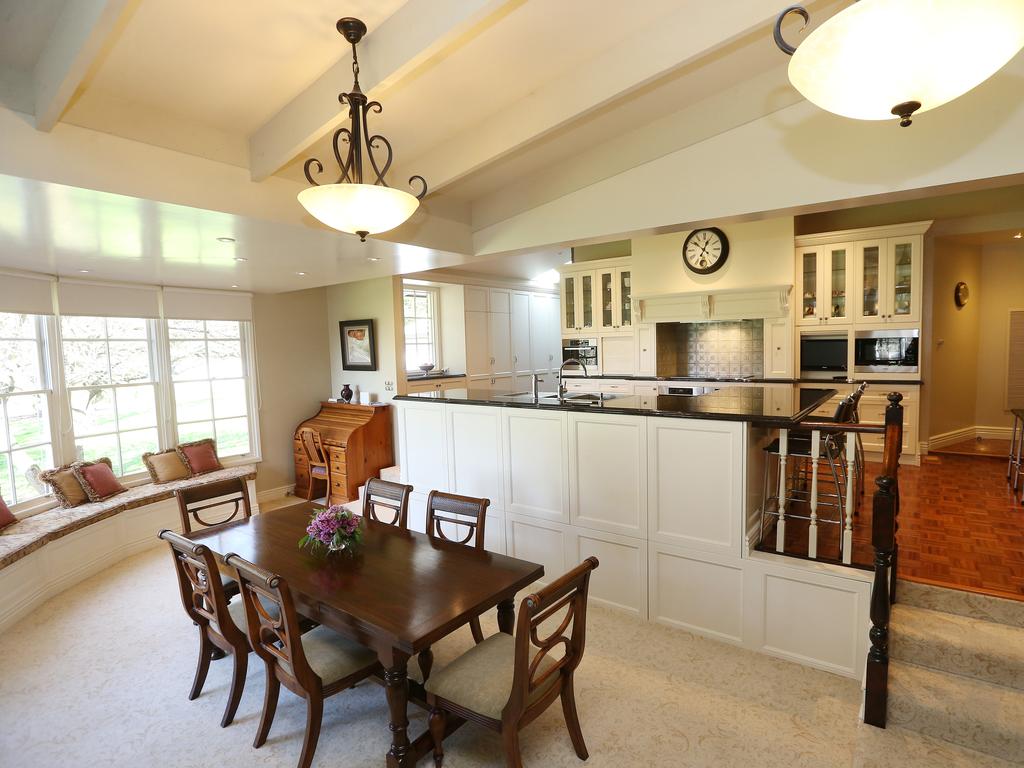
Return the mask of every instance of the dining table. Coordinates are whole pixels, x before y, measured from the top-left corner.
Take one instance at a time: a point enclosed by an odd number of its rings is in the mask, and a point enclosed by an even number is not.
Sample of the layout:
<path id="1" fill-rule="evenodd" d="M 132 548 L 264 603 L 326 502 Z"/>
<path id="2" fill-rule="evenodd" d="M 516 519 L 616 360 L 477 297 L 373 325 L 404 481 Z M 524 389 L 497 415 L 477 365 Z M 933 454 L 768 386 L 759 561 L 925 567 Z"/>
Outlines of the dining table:
<path id="1" fill-rule="evenodd" d="M 472 619 L 496 606 L 499 631 L 512 634 L 515 619 L 514 598 L 518 592 L 544 576 L 544 566 L 363 518 L 361 541 L 350 551 L 319 553 L 299 545 L 316 504 L 300 503 L 190 534 L 189 538 L 210 548 L 220 562 L 233 553 L 281 577 L 289 585 L 298 613 L 374 650 L 381 663 L 390 721 L 391 745 L 384 759 L 390 768 L 407 768 L 433 749 L 429 731 L 411 741 L 408 734 L 408 705 L 410 701 L 409 660 L 415 655 L 425 676 L 429 674 L 432 659 L 431 646 Z M 449 732 L 462 724 L 457 720 L 450 724 Z"/>

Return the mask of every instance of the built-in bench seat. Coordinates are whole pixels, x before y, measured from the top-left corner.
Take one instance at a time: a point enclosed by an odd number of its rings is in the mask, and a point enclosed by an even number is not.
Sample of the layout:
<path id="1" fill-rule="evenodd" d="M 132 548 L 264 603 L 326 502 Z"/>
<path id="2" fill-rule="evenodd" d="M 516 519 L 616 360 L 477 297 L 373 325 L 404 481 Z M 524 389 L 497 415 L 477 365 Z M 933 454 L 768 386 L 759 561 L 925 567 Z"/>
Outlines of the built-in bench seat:
<path id="1" fill-rule="evenodd" d="M 147 483 L 133 487 L 108 500 L 84 504 L 71 508 L 57 508 L 45 511 L 19 521 L 0 532 L 0 570 L 4 569 L 50 542 L 122 512 L 172 498 L 176 490 L 227 479 L 240 478 L 250 480 L 256 478 L 256 465 L 248 464 L 231 467 L 194 477 L 160 484 Z"/>

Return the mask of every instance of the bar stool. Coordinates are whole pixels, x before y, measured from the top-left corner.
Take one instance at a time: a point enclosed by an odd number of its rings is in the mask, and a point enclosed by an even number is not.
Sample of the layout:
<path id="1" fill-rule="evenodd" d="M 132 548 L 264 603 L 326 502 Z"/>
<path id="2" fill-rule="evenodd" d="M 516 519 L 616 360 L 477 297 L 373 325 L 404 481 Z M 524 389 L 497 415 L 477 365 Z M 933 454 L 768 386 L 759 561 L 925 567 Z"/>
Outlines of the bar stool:
<path id="1" fill-rule="evenodd" d="M 852 547 L 852 523 L 853 505 L 848 498 L 852 486 L 850 472 L 857 474 L 856 456 L 852 462 L 846 454 L 846 432 L 827 433 L 815 443 L 813 432 L 798 428 L 793 430 L 784 430 L 782 435 L 764 448 L 766 454 L 763 488 L 763 498 L 758 542 L 763 541 L 767 518 L 773 516 L 777 519 L 777 537 L 775 551 L 784 551 L 784 521 L 788 518 L 809 520 L 810 524 L 808 547 L 808 557 L 817 557 L 817 523 L 833 524 L 843 526 L 843 534 L 840 538 L 840 554 L 845 563 L 849 561 Z M 824 420 L 839 424 L 853 424 L 857 398 L 852 394 L 840 401 L 832 418 Z M 818 486 L 818 467 L 821 460 L 826 462 L 831 476 L 834 492 L 820 492 Z M 788 511 L 791 503 L 807 503 L 810 514 L 801 514 Z M 771 456 L 775 456 L 778 469 L 776 484 L 771 483 Z M 818 512 L 823 507 L 836 510 L 835 518 L 822 518 Z M 788 478 L 784 479 L 789 458 L 795 460 L 789 467 Z M 773 501 L 776 509 L 770 510 Z"/>
<path id="2" fill-rule="evenodd" d="M 1007 480 L 1011 487 L 1013 494 L 1017 496 L 1020 478 L 1024 467 L 1024 409 L 1013 409 L 1011 412 L 1014 417 L 1014 422 L 1009 453 L 1007 473 Z M 1024 496 L 1019 500 L 1024 504 Z"/>

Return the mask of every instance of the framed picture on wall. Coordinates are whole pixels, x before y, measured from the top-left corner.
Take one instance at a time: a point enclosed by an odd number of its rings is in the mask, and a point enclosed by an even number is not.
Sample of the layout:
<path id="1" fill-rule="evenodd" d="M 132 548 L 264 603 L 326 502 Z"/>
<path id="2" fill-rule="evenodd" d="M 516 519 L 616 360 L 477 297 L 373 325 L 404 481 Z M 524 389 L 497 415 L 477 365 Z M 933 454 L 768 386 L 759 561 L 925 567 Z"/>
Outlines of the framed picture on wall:
<path id="1" fill-rule="evenodd" d="M 374 322 L 371 318 L 362 320 L 340 321 L 340 327 L 342 358 L 342 366 L 344 370 L 361 371 L 377 371 L 377 361 L 374 328 Z"/>

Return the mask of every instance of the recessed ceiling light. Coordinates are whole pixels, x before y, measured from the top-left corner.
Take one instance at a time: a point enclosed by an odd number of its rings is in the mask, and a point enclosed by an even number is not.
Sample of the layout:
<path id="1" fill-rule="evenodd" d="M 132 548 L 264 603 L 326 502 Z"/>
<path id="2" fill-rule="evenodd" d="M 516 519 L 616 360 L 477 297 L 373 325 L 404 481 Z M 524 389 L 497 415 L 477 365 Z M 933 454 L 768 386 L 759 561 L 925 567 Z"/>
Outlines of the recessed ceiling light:
<path id="1" fill-rule="evenodd" d="M 301 276 L 305 276 L 306 274 L 305 272 L 301 271 L 297 272 L 296 271 L 296 275 Z"/>
<path id="2" fill-rule="evenodd" d="M 1019 232 L 1014 235 L 1014 239 L 1020 239 L 1024 238 L 1024 232 Z"/>
<path id="3" fill-rule="evenodd" d="M 367 260 L 371 262 L 378 262 L 381 260 L 380 257 L 370 256 L 371 257 L 367 257 Z"/>
<path id="4" fill-rule="evenodd" d="M 91 271 L 86 269 L 81 269 L 80 268 L 79 273 L 86 274 L 87 274 Z"/>
<path id="5" fill-rule="evenodd" d="M 230 237 L 223 236 L 215 238 L 217 241 L 223 243 L 235 243 L 237 239 Z"/>
<path id="6" fill-rule="evenodd" d="M 236 284 L 232 284 L 230 287 L 234 289 L 237 289 L 239 286 Z"/>
<path id="7" fill-rule="evenodd" d="M 235 256 L 237 257 L 234 257 L 234 261 L 239 262 L 245 262 L 248 260 L 246 259 L 247 258 Z"/>

